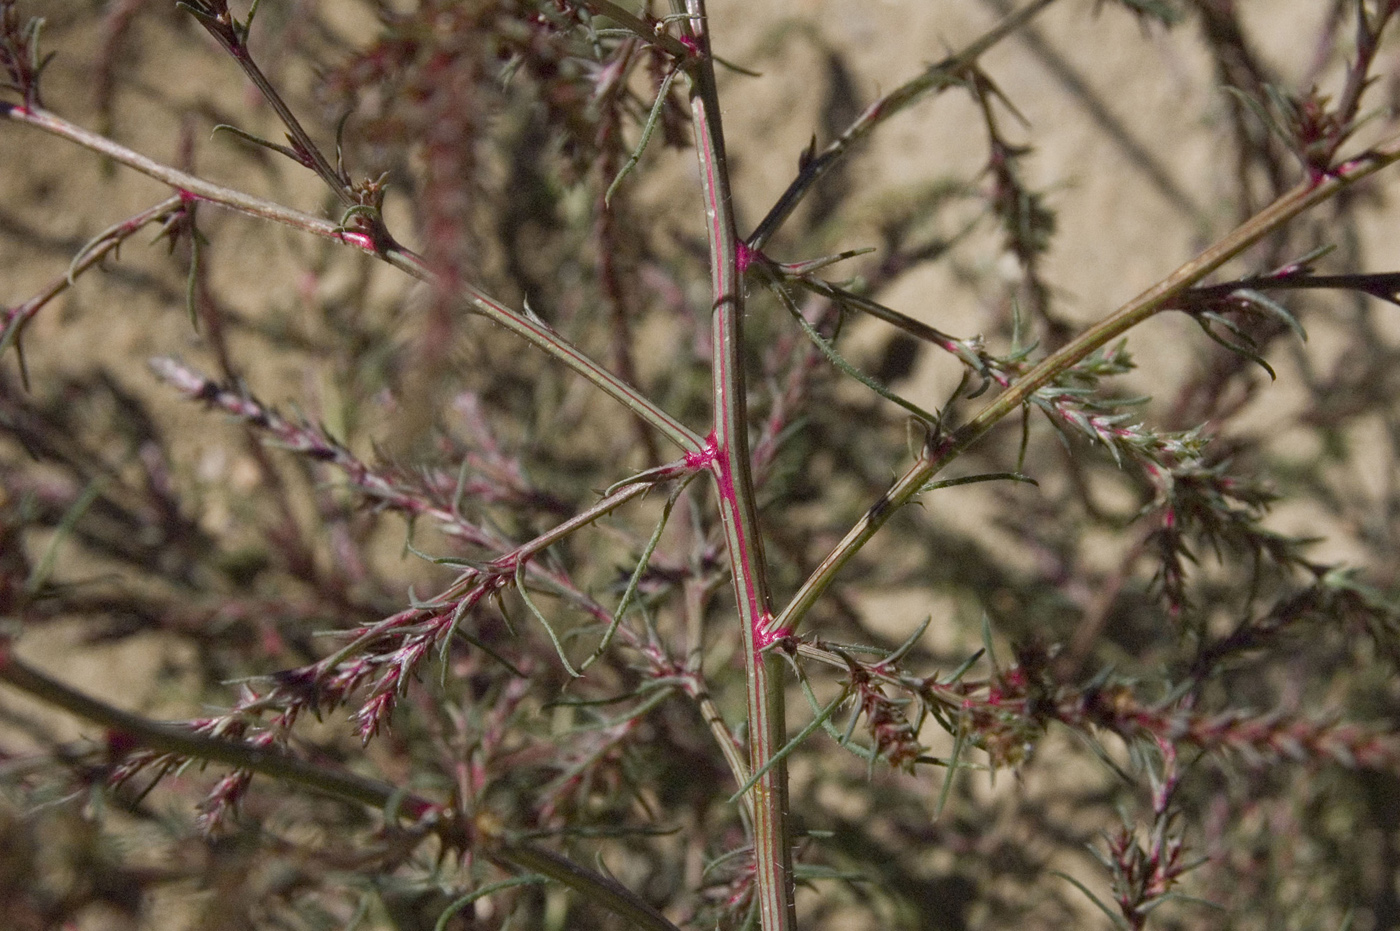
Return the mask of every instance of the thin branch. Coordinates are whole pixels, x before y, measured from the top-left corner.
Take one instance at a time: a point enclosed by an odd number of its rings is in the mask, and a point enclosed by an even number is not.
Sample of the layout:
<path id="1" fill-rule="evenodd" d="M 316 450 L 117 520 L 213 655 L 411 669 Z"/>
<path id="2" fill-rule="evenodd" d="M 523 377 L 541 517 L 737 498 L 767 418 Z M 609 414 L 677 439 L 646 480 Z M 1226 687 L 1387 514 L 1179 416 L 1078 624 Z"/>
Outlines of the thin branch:
<path id="1" fill-rule="evenodd" d="M 134 169 L 179 191 L 182 197 L 211 203 L 357 248 L 424 282 L 437 279 L 422 257 L 395 242 L 383 243 L 364 233 L 351 231 L 331 221 L 198 178 L 156 161 L 69 122 L 49 112 L 0 102 L 0 116 L 56 135 Z M 461 295 L 474 310 L 513 332 L 585 378 L 688 453 L 698 453 L 704 448 L 702 439 L 600 363 L 592 359 L 537 317 L 506 306 L 475 287 L 465 283 L 460 289 Z"/>
<path id="2" fill-rule="evenodd" d="M 763 248 L 819 180 L 860 142 L 869 137 L 877 126 L 930 94 L 960 85 L 966 71 L 980 56 L 1026 23 L 1055 0 L 1034 0 L 1028 5 L 1006 17 L 990 30 L 956 54 L 933 65 L 873 103 L 837 138 L 822 151 L 804 159 L 798 174 L 746 241 L 750 248 L 759 250 Z"/>
<path id="3" fill-rule="evenodd" d="M 247 43 L 252 15 L 242 24 L 233 20 L 223 0 L 208 4 L 212 8 L 223 7 L 222 11 L 215 9 L 204 10 L 200 0 L 191 0 L 200 6 L 179 2 L 224 48 L 244 72 L 285 126 L 293 146 L 288 155 L 316 173 L 346 207 L 367 206 L 356 193 L 344 171 L 333 166 L 303 127 L 281 95 L 252 58 Z M 227 16 L 214 15 L 221 12 Z"/>
<path id="4" fill-rule="evenodd" d="M 158 221 L 170 221 L 173 214 L 181 209 L 184 200 L 175 195 L 110 227 L 94 238 L 73 258 L 66 273 L 52 282 L 49 286 L 23 303 L 4 312 L 0 327 L 0 358 L 13 343 L 20 357 L 22 377 L 27 385 L 27 374 L 24 370 L 22 349 L 20 341 L 25 327 L 34 316 L 55 298 L 72 286 L 78 276 L 97 265 L 108 255 L 117 251 L 123 243 L 147 224 Z"/>

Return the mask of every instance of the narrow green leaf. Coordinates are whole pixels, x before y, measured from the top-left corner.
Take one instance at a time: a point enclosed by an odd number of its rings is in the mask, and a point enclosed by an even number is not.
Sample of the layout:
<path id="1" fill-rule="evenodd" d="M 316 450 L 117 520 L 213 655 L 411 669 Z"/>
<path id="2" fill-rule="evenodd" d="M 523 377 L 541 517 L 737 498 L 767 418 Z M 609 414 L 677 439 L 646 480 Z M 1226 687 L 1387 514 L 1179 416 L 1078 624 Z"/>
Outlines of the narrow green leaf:
<path id="1" fill-rule="evenodd" d="M 1265 370 L 1272 380 L 1277 380 L 1277 373 L 1264 358 L 1243 342 L 1232 341 L 1219 334 L 1212 326 L 1213 322 L 1232 330 L 1238 331 L 1238 327 L 1215 314 L 1198 314 L 1193 317 L 1206 335 L 1213 341 L 1234 353 L 1256 364 Z"/>
<path id="2" fill-rule="evenodd" d="M 945 682 L 945 684 L 950 684 L 958 682 L 976 663 L 987 651 L 983 649 L 975 652 L 954 671 Z"/>
<path id="3" fill-rule="evenodd" d="M 1001 670 L 993 643 L 993 638 L 989 616 L 984 610 L 982 614 L 981 634 L 986 654 L 995 674 L 1000 676 Z"/>
<path id="4" fill-rule="evenodd" d="M 1071 876 L 1059 870 L 1050 870 L 1051 874 L 1068 881 L 1080 891 L 1111 920 L 1114 926 L 1122 931 L 1131 931 L 1130 927 L 1122 915 L 1112 910 L 1086 887 L 1083 883 Z"/>
<path id="5" fill-rule="evenodd" d="M 246 18 L 239 28 L 240 33 L 245 42 L 250 32 L 253 22 L 262 0 L 253 0 Z"/>
<path id="6" fill-rule="evenodd" d="M 797 263 L 780 263 L 778 267 L 787 275 L 793 278 L 799 278 L 840 262 L 877 251 L 874 247 L 858 248 Z"/>
<path id="7" fill-rule="evenodd" d="M 611 642 L 634 598 L 641 580 L 661 538 L 675 504 L 694 476 L 694 472 L 674 489 L 663 507 L 663 512 L 630 577 L 626 588 L 614 612 L 610 625 L 593 653 L 579 667 L 580 673 L 586 670 L 604 654 Z"/>
<path id="8" fill-rule="evenodd" d="M 1303 342 L 1307 342 L 1307 333 L 1296 317 L 1280 304 L 1259 291 L 1247 288 L 1240 288 L 1234 295 L 1249 302 L 1253 306 L 1270 313 L 1282 320 Z"/>
<path id="9" fill-rule="evenodd" d="M 201 237 L 194 223 L 193 211 L 190 215 L 190 264 L 186 284 L 186 304 L 191 326 L 195 333 L 199 333 L 197 306 Z"/>
<path id="10" fill-rule="evenodd" d="M 220 124 L 214 126 L 210 135 L 216 135 L 221 132 L 227 132 L 244 141 L 263 148 L 271 150 L 300 163 L 301 160 L 292 148 L 268 140 L 229 124 Z"/>
<path id="11" fill-rule="evenodd" d="M 618 481 L 607 487 L 601 497 L 608 498 L 623 488 L 632 485 L 646 483 L 656 483 L 673 476 L 681 465 L 681 461 L 675 461 L 648 469 Z"/>
<path id="12" fill-rule="evenodd" d="M 938 424 L 938 417 L 899 396 L 851 364 L 808 322 L 798 306 L 781 282 L 770 273 L 766 282 L 792 316 L 804 333 L 833 365 L 845 374 L 859 382 L 880 396 L 898 405 L 926 424 L 932 426 Z"/>
<path id="13" fill-rule="evenodd" d="M 939 820 L 949 798 L 957 772 L 966 741 L 966 730 L 960 721 L 955 738 L 954 748 L 947 764 L 947 770 L 942 783 L 933 816 L 934 822 Z"/>
<path id="14" fill-rule="evenodd" d="M 1019 472 L 999 472 L 997 473 L 987 473 L 951 479 L 932 481 L 924 485 L 920 490 L 920 494 L 940 489 L 993 481 L 1010 481 L 1038 486 L 1037 481 Z"/>
<path id="15" fill-rule="evenodd" d="M 560 640 L 552 625 L 542 612 L 537 608 L 530 596 L 525 584 L 524 575 L 526 564 L 524 560 L 520 560 L 517 565 L 515 573 L 515 587 L 526 607 L 544 628 L 552 643 L 564 667 L 571 677 L 576 678 L 581 677 L 581 673 L 576 670 L 567 658 Z"/>
<path id="16" fill-rule="evenodd" d="M 109 480 L 103 475 L 90 482 L 65 513 L 56 528 L 41 557 L 32 570 L 24 585 L 25 595 L 32 596 L 37 595 L 50 578 L 57 560 L 58 552 L 62 545 L 72 533 L 82 516 L 98 498 Z"/>
<path id="17" fill-rule="evenodd" d="M 672 68 L 665 76 L 643 128 L 637 148 L 631 154 L 605 192 L 604 199 L 605 207 L 609 205 L 612 197 L 623 181 L 638 163 L 652 135 L 669 98 L 671 84 L 681 72 L 681 68 Z"/>
<path id="18" fill-rule="evenodd" d="M 843 689 L 842 693 L 834 699 L 810 722 L 770 758 L 764 767 L 752 774 L 749 780 L 727 800 L 731 804 L 736 802 L 759 781 L 764 774 L 793 751 L 813 733 L 824 724 L 835 710 L 849 695 L 849 689 Z"/>
<path id="19" fill-rule="evenodd" d="M 524 884 L 539 884 L 550 882 L 547 877 L 532 873 L 499 881 L 476 890 L 455 900 L 443 910 L 434 927 L 434 931 L 446 931 L 448 924 L 456 914 L 479 899 L 505 889 Z"/>
<path id="20" fill-rule="evenodd" d="M 879 665 L 885 667 L 895 664 L 907 654 L 917 643 L 931 624 L 932 617 L 930 614 L 911 634 L 898 648 L 880 660 Z"/>

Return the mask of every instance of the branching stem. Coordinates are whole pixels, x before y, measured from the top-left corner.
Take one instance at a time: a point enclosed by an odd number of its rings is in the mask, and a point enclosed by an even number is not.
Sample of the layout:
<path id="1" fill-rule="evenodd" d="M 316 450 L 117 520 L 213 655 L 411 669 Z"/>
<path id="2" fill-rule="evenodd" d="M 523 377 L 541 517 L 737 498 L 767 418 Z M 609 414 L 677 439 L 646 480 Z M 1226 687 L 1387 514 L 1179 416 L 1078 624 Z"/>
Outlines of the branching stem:
<path id="1" fill-rule="evenodd" d="M 382 249 L 369 235 L 347 230 L 331 221 L 201 179 L 161 163 L 48 112 L 0 102 L 0 117 L 23 123 L 68 140 L 170 186 L 189 199 L 204 201 L 344 244 L 352 245 L 425 282 L 437 277 L 422 257 L 395 242 Z M 699 452 L 704 444 L 700 437 L 606 367 L 589 357 L 537 317 L 509 308 L 472 285 L 464 284 L 459 290 L 472 309 L 498 323 L 589 380 L 687 453 Z"/>
<path id="2" fill-rule="evenodd" d="M 785 763 L 773 757 L 786 742 L 781 658 L 765 654 L 771 602 L 751 474 L 742 328 L 744 305 L 743 268 L 749 253 L 738 240 L 734 222 L 724 140 L 703 0 L 672 1 L 678 12 L 688 13 L 687 33 L 702 55 L 692 72 L 692 118 L 707 215 L 712 277 L 714 426 L 710 467 L 715 479 L 745 649 L 751 772 L 762 774 L 751 788 L 758 911 L 762 931 L 787 931 L 795 926 L 793 870 L 787 814 L 787 779 Z"/>
<path id="3" fill-rule="evenodd" d="M 921 455 L 880 500 L 875 503 L 816 568 L 773 623 L 774 629 L 794 630 L 844 566 L 900 508 L 914 498 L 928 481 L 1004 418 L 1028 403 L 1036 391 L 1056 380 L 1071 367 L 1156 314 L 1178 306 L 1184 293 L 1217 269 L 1309 209 L 1324 202 L 1368 176 L 1400 160 L 1400 135 L 1342 164 L 1321 179 L 1305 181 L 1150 288 L 1037 364 L 952 434 L 930 442 Z"/>
<path id="4" fill-rule="evenodd" d="M 879 125 L 922 99 L 928 94 L 956 86 L 964 80 L 965 73 L 982 54 L 1019 29 L 1055 0 L 1035 0 L 1005 17 L 990 30 L 958 53 L 933 65 L 868 106 L 855 121 L 823 150 L 804 161 L 797 175 L 747 240 L 747 246 L 756 250 L 762 249 L 821 178 L 860 143 L 867 139 Z"/>

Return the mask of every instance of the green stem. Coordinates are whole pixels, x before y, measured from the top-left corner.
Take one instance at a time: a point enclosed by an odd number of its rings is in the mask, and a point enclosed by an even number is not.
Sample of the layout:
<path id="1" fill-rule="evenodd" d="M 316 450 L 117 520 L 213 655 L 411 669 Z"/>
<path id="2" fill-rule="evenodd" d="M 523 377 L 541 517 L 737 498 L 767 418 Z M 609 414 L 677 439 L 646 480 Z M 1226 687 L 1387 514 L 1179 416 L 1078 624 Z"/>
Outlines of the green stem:
<path id="1" fill-rule="evenodd" d="M 773 757 L 786 742 L 783 675 L 780 657 L 763 652 L 770 637 L 771 604 L 751 472 L 743 359 L 743 271 L 740 265 L 741 246 L 735 229 L 719 104 L 703 0 L 685 0 L 687 31 L 702 53 L 692 72 L 691 108 L 707 215 L 712 272 L 714 363 L 714 425 L 711 468 L 715 477 L 745 649 L 751 772 L 763 774 L 751 788 L 758 912 L 763 931 L 786 931 L 796 926 L 791 846 L 787 814 L 787 777 L 785 763 Z"/>
<path id="2" fill-rule="evenodd" d="M 1340 166 L 1323 179 L 1300 184 L 1155 285 L 1145 291 L 1032 368 L 952 434 L 931 445 L 882 498 L 869 509 L 806 580 L 772 626 L 786 630 L 795 629 L 843 567 L 894 514 L 920 492 L 928 480 L 989 431 L 998 422 L 1030 401 L 1033 394 L 1082 360 L 1156 314 L 1175 308 L 1184 292 L 1229 261 L 1304 212 L 1400 159 L 1400 136 L 1396 136 Z"/>

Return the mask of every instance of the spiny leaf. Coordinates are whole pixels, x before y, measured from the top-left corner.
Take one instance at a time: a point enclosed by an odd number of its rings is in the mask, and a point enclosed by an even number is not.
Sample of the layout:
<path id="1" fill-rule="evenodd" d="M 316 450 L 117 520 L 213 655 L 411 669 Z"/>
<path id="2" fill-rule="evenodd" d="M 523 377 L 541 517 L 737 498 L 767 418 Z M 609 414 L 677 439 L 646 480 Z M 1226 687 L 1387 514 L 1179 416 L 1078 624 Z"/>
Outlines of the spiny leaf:
<path id="1" fill-rule="evenodd" d="M 1269 375 L 1272 380 L 1277 380 L 1277 374 L 1267 361 L 1252 348 L 1252 343 L 1238 326 L 1216 313 L 1208 312 L 1193 316 L 1205 334 L 1213 341 L 1234 353 L 1262 367 Z M 1214 329 L 1212 323 L 1220 326 L 1240 336 L 1240 341 L 1233 341 L 1223 336 Z"/>
<path id="2" fill-rule="evenodd" d="M 453 901 L 440 915 L 434 927 L 434 931 L 446 931 L 452 918 L 460 911 L 482 898 L 515 886 L 527 884 L 536 885 L 546 883 L 550 881 L 547 877 L 533 873 L 506 879 L 482 887 Z"/>
<path id="3" fill-rule="evenodd" d="M 1114 926 L 1122 931 L 1131 931 L 1130 926 L 1122 915 L 1112 910 L 1080 881 L 1069 875 L 1059 870 L 1051 870 L 1051 874 L 1069 882 L 1081 892 L 1110 919 Z"/>
<path id="4" fill-rule="evenodd" d="M 944 777 L 933 815 L 933 820 L 938 822 L 950 796 L 961 758 L 966 745 L 966 728 L 958 726 L 952 753 L 947 764 L 947 771 Z"/>
<path id="5" fill-rule="evenodd" d="M 669 99 L 670 88 L 674 80 L 681 72 L 681 68 L 672 68 L 665 76 L 643 128 L 638 145 L 609 186 L 604 196 L 605 207 L 609 205 L 613 195 L 626 177 L 639 162 L 640 158 L 650 139 Z"/>
<path id="6" fill-rule="evenodd" d="M 833 365 L 880 396 L 903 408 L 924 423 L 931 425 L 938 423 L 938 417 L 896 394 L 851 364 L 808 322 L 798 306 L 781 282 L 771 272 L 766 278 L 770 288 L 797 323 L 804 333 Z"/>
<path id="7" fill-rule="evenodd" d="M 873 247 L 849 250 L 797 263 L 778 263 L 778 268 L 786 275 L 795 278 L 810 274 L 834 264 L 877 251 Z"/>
<path id="8" fill-rule="evenodd" d="M 301 156 L 291 148 L 262 138 L 256 135 L 229 124 L 220 123 L 213 127 L 211 134 L 216 135 L 221 132 L 227 132 L 244 141 L 263 148 L 269 149 L 295 161 L 301 164 Z"/>
<path id="9" fill-rule="evenodd" d="M 1172 26 L 1182 20 L 1182 14 L 1163 0 L 1117 0 L 1121 5 L 1140 17 L 1148 17 L 1156 20 L 1167 26 Z"/>
<path id="10" fill-rule="evenodd" d="M 1038 486 L 1038 482 L 1034 479 L 1018 472 L 997 472 L 929 482 L 922 487 L 919 493 L 923 493 L 944 488 L 994 481 L 1010 481 Z"/>
<path id="11" fill-rule="evenodd" d="M 626 588 L 615 610 L 609 627 L 592 655 L 580 665 L 580 672 L 585 671 L 605 653 L 634 598 L 643 575 L 648 566 L 668 522 L 675 504 L 688 485 L 693 475 L 674 489 L 663 508 L 663 512 L 630 577 Z"/>
<path id="12" fill-rule="evenodd" d="M 849 689 L 843 689 L 842 693 L 822 709 L 820 713 L 780 749 L 770 757 L 765 766 L 753 774 L 747 782 L 728 799 L 731 805 L 740 799 L 775 765 L 791 753 L 814 732 L 824 724 L 835 710 L 849 695 Z"/>
<path id="13" fill-rule="evenodd" d="M 1272 314 L 1282 320 L 1302 341 L 1307 342 L 1307 334 L 1299 321 L 1288 310 L 1259 291 L 1247 288 L 1242 288 L 1232 294 L 1237 298 L 1248 302 L 1250 306 Z"/>
<path id="14" fill-rule="evenodd" d="M 59 549 L 72 533 L 82 516 L 100 496 L 107 482 L 106 477 L 99 477 L 90 482 L 67 510 L 56 528 L 43 554 L 32 570 L 24 584 L 24 592 L 31 597 L 39 593 L 50 578 L 56 563 Z"/>
<path id="15" fill-rule="evenodd" d="M 550 622 L 534 603 L 528 592 L 524 577 L 526 561 L 522 559 L 517 564 L 515 574 L 515 587 L 525 605 L 545 630 L 551 641 L 559 658 L 565 669 L 572 678 L 580 678 L 582 674 L 573 667 L 564 651 L 563 646 L 553 626 Z"/>

